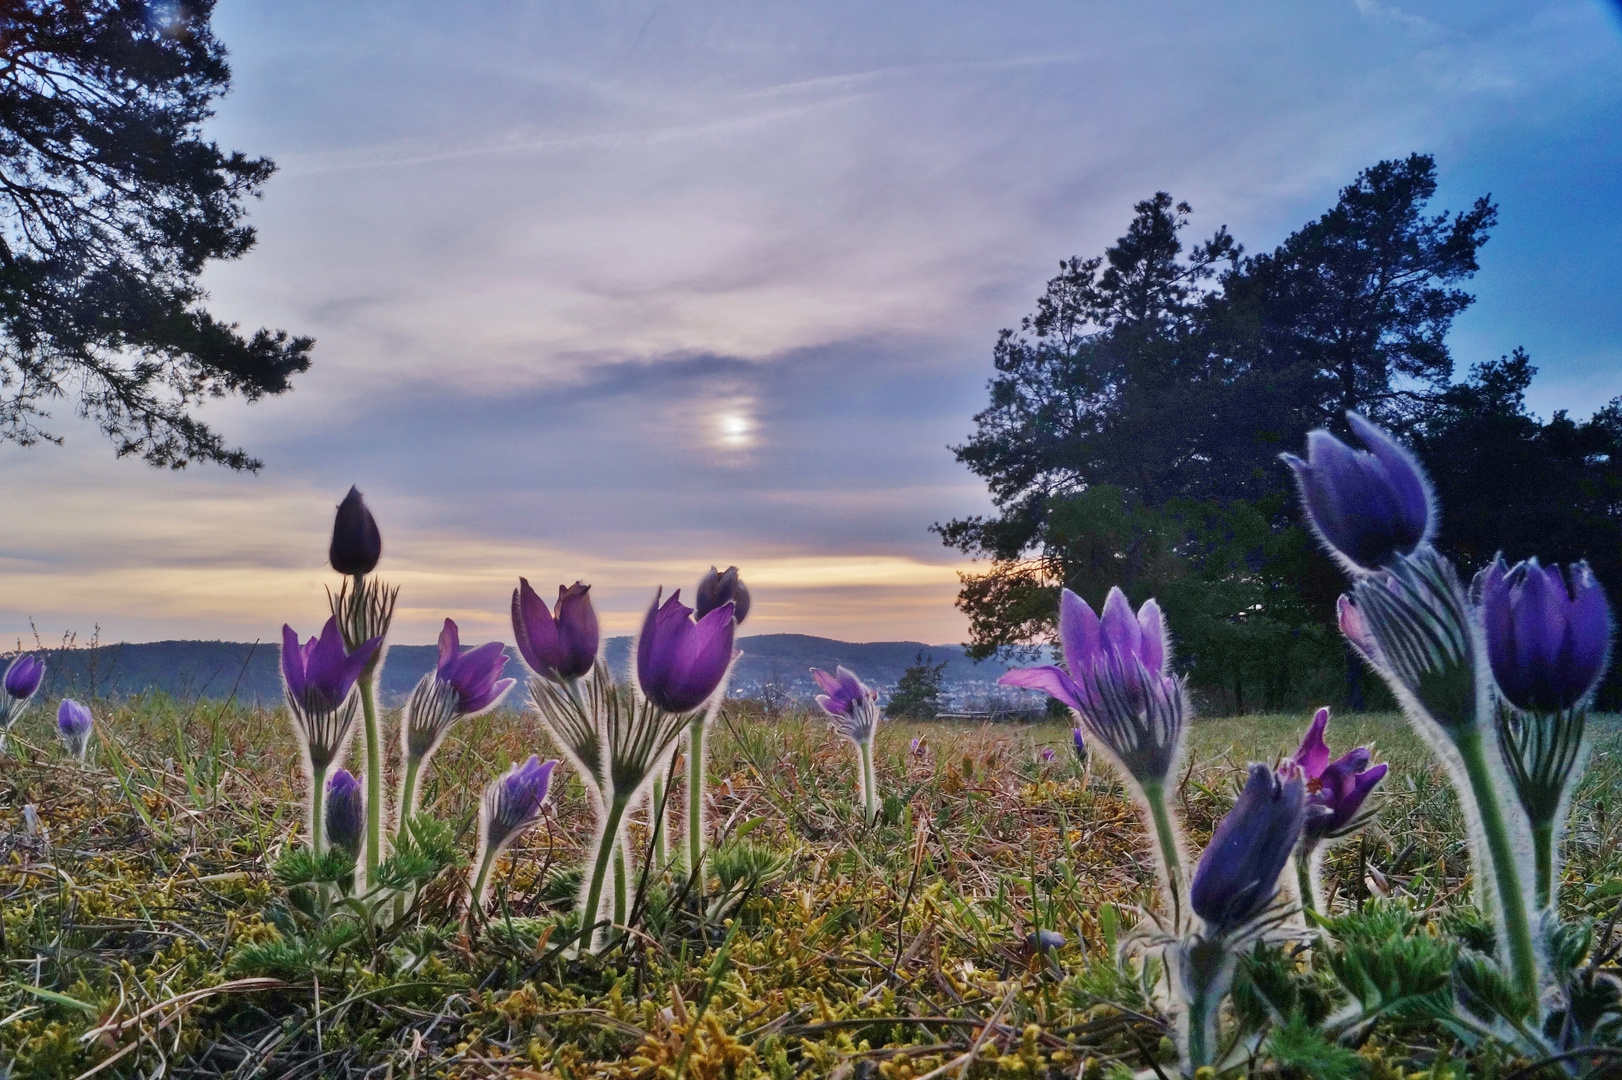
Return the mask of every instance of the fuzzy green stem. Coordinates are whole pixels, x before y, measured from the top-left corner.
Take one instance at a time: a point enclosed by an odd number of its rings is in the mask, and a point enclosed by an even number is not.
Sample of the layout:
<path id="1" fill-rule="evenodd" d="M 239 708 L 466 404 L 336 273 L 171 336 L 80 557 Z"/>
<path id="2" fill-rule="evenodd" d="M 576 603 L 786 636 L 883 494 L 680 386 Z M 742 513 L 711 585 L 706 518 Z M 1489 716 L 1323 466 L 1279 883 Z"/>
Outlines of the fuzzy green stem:
<path id="1" fill-rule="evenodd" d="M 1180 933 L 1182 925 L 1182 875 L 1181 858 L 1177 843 L 1176 834 L 1166 803 L 1163 782 L 1152 781 L 1141 784 L 1143 796 L 1150 809 L 1151 821 L 1156 837 L 1171 903 L 1174 929 Z"/>
<path id="2" fill-rule="evenodd" d="M 614 921 L 616 926 L 622 926 L 626 924 L 628 909 L 628 870 L 625 847 L 623 840 L 614 848 Z"/>
<path id="3" fill-rule="evenodd" d="M 366 874 L 367 882 L 375 881 L 381 857 L 382 829 L 382 741 L 374 698 L 372 676 L 364 675 L 359 679 L 366 748 L 367 804 Z"/>
<path id="4" fill-rule="evenodd" d="M 1554 836 L 1555 822 L 1550 820 L 1532 822 L 1536 879 L 1535 883 L 1537 904 L 1540 910 L 1552 906 L 1555 894 L 1554 849 Z"/>
<path id="5" fill-rule="evenodd" d="M 687 819 L 688 841 L 688 871 L 694 875 L 694 897 L 701 901 L 704 881 L 702 866 L 705 845 L 703 811 L 705 776 L 705 714 L 701 712 L 693 717 L 689 724 L 688 741 L 688 810 Z"/>
<path id="6" fill-rule="evenodd" d="M 468 913 L 469 920 L 476 920 L 482 917 L 482 900 L 487 879 L 490 871 L 500 853 L 497 845 L 488 844 L 472 884 L 469 900 Z"/>
<path id="7" fill-rule="evenodd" d="M 1311 852 L 1298 850 L 1294 858 L 1296 868 L 1301 908 L 1304 913 L 1317 913 L 1318 907 L 1313 886 L 1311 868 Z"/>
<path id="8" fill-rule="evenodd" d="M 877 820 L 879 812 L 871 743 L 863 740 L 859 745 L 864 803 L 865 823 L 871 825 Z"/>
<path id="9" fill-rule="evenodd" d="M 312 777 L 311 806 L 312 810 L 311 833 L 311 848 L 318 857 L 324 852 L 325 843 L 324 830 L 324 800 L 326 771 L 322 770 Z"/>
<path id="10" fill-rule="evenodd" d="M 401 828 L 404 828 L 406 820 L 415 812 L 415 805 L 419 775 L 422 763 L 420 759 L 408 756 L 400 797 Z"/>
<path id="11" fill-rule="evenodd" d="M 581 910 L 581 926 L 582 934 L 598 920 L 604 882 L 612 855 L 619 840 L 619 831 L 627 803 L 624 797 L 616 792 L 608 807 L 584 903 Z"/>
<path id="12" fill-rule="evenodd" d="M 653 781 L 650 799 L 650 809 L 652 836 L 652 854 L 655 868 L 661 871 L 665 868 L 667 860 L 666 845 L 667 841 L 666 818 L 667 811 L 664 779 L 660 777 Z"/>
<path id="13" fill-rule="evenodd" d="M 1502 808 L 1487 761 L 1482 734 L 1478 728 L 1470 728 L 1458 736 L 1456 745 L 1466 772 L 1486 843 L 1496 888 L 1502 937 L 1506 943 L 1517 989 L 1531 1002 L 1538 999 L 1538 973 L 1529 920 L 1514 853 Z"/>

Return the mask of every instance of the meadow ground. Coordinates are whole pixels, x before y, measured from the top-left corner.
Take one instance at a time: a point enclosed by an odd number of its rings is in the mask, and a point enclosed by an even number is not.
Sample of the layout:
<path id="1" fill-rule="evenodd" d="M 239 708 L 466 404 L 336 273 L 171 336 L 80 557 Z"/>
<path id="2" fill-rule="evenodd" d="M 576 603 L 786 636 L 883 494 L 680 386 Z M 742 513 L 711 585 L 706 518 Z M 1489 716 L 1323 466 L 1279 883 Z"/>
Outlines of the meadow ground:
<path id="1" fill-rule="evenodd" d="M 51 709 L 35 704 L 0 758 L 0 904 L 8 975 L 0 989 L 0 1067 L 15 1077 L 208 1076 L 922 1077 L 927 1075 L 1100 1077 L 1174 1062 L 1166 1027 L 1136 968 L 1115 963 L 1112 947 L 1157 899 L 1144 833 L 1121 786 L 1102 763 L 1078 764 L 1066 725 L 887 724 L 877 739 L 885 819 L 873 829 L 859 826 L 852 752 L 814 718 L 728 705 L 712 739 L 710 824 L 718 845 L 701 905 L 681 880 L 636 876 L 643 928 L 604 960 L 568 960 L 561 952 L 591 817 L 578 779 L 559 784 L 552 811 L 499 866 L 493 918 L 470 935 L 455 916 L 464 870 L 447 871 L 389 917 L 360 928 L 342 912 L 317 921 L 303 916 L 275 872 L 304 830 L 296 745 L 281 713 L 153 699 L 97 706 L 100 736 L 87 767 L 67 759 L 48 737 Z M 1386 894 L 1406 896 L 1437 925 L 1470 903 L 1469 864 L 1457 807 L 1441 767 L 1396 715 L 1359 715 L 1331 723 L 1332 749 L 1370 742 L 1391 766 L 1374 826 L 1331 852 L 1324 872 L 1338 911 Z M 1622 895 L 1621 724 L 1596 722 L 1594 755 L 1568 831 L 1566 908 L 1604 920 Z M 1196 853 L 1233 797 L 1246 761 L 1273 761 L 1295 748 L 1306 714 L 1196 721 L 1176 797 Z M 486 781 L 531 752 L 557 756 L 531 720 L 503 711 L 455 729 L 427 784 L 425 805 L 454 828 L 464 860 L 470 853 L 477 796 Z M 1395 1019 L 1364 1034 L 1360 1069 L 1374 1077 L 1461 1075 L 1449 1035 Z M 1062 933 L 1064 946 L 1044 954 L 1028 944 L 1035 929 Z M 928 752 L 913 756 L 908 741 L 922 735 Z"/>

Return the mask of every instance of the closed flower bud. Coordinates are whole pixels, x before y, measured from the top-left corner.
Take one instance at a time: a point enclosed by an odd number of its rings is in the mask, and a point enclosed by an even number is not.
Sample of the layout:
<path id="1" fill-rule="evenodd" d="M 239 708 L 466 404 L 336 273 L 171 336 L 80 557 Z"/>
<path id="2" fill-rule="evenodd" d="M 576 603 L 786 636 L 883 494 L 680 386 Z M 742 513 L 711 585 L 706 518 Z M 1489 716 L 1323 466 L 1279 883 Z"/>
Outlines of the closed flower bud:
<path id="1" fill-rule="evenodd" d="M 7 696 L 20 701 L 25 701 L 33 696 L 40 686 L 46 667 L 41 661 L 30 655 L 21 655 L 14 659 L 9 666 L 4 677 L 4 689 Z"/>
<path id="2" fill-rule="evenodd" d="M 740 579 L 737 567 L 730 565 L 724 573 L 712 566 L 710 571 L 699 583 L 695 596 L 695 617 L 701 619 L 711 611 L 727 603 L 734 604 L 733 616 L 736 624 L 741 625 L 747 617 L 751 603 L 749 590 Z"/>
<path id="3" fill-rule="evenodd" d="M 328 843 L 348 854 L 351 859 L 357 858 L 362 847 L 365 825 L 364 799 L 361 786 L 357 778 L 345 769 L 340 768 L 334 772 L 328 782 L 325 806 L 325 835 Z"/>
<path id="4" fill-rule="evenodd" d="M 373 515 L 366 506 L 358 488 L 352 487 L 337 509 L 329 551 L 329 560 L 334 570 L 346 576 L 358 577 L 371 573 L 379 562 L 382 550 L 381 536 Z"/>
<path id="5" fill-rule="evenodd" d="M 82 761 L 85 757 L 93 727 L 93 718 L 89 708 L 70 698 L 63 698 L 59 706 L 57 721 L 58 734 L 70 754 Z"/>
<path id="6" fill-rule="evenodd" d="M 1352 411 L 1346 417 L 1355 435 L 1369 448 L 1365 451 L 1354 450 L 1323 429 L 1309 433 L 1307 460 L 1288 454 L 1281 455 L 1295 472 L 1301 499 L 1312 527 L 1325 546 L 1356 572 L 1368 572 L 1390 566 L 1398 555 L 1409 555 L 1432 535 L 1434 523 L 1429 486 L 1418 463 L 1409 452 L 1384 431 Z"/>
<path id="7" fill-rule="evenodd" d="M 536 674 L 555 681 L 577 679 L 587 674 L 594 667 L 600 640 L 599 624 L 589 595 L 590 586 L 577 582 L 568 588 L 560 585 L 555 608 L 550 611 L 526 579 L 520 578 L 520 587 L 513 592 L 511 614 L 517 646 L 526 663 Z"/>
<path id="8" fill-rule="evenodd" d="M 679 589 L 661 605 L 657 598 L 647 614 L 637 643 L 636 668 L 638 684 L 647 700 L 668 713 L 689 713 L 705 703 L 719 687 L 731 663 L 736 622 L 730 602 L 716 608 L 695 622 L 691 610 L 679 602 Z"/>
<path id="9" fill-rule="evenodd" d="M 1254 764 L 1235 805 L 1218 826 L 1195 871 L 1190 894 L 1191 905 L 1212 938 L 1243 931 L 1268 909 L 1277 894 L 1279 877 L 1294 850 L 1306 819 L 1306 789 L 1300 769 L 1289 765 L 1278 773 L 1266 765 Z"/>
<path id="10" fill-rule="evenodd" d="M 1600 680 L 1606 667 L 1611 632 L 1610 616 L 1603 590 L 1584 561 L 1573 565 L 1565 575 L 1557 564 L 1542 568 L 1535 558 L 1508 568 L 1500 557 L 1480 575 L 1477 583 L 1490 663 L 1500 691 L 1506 700 L 1524 711 L 1549 712 L 1567 709 L 1588 697 Z"/>

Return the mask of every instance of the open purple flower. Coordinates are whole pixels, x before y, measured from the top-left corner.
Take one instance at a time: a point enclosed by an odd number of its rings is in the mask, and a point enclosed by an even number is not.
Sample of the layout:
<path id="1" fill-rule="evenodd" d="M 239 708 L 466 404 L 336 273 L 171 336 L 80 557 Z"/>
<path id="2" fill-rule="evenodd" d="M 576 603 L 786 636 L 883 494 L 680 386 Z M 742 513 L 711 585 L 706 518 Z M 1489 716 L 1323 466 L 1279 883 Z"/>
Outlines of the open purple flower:
<path id="1" fill-rule="evenodd" d="M 1308 434 L 1307 460 L 1288 454 L 1280 455 L 1295 472 L 1301 499 L 1312 527 L 1324 544 L 1356 572 L 1369 572 L 1389 565 L 1400 555 L 1407 555 L 1430 537 L 1435 523 L 1429 486 L 1415 458 L 1391 436 L 1353 411 L 1345 416 L 1355 434 L 1369 450 L 1354 450 L 1321 428 Z"/>
<path id="2" fill-rule="evenodd" d="M 1478 586 L 1491 668 L 1503 697 L 1521 711 L 1552 712 L 1568 709 L 1587 698 L 1602 678 L 1607 662 L 1611 632 L 1610 616 L 1604 592 L 1585 562 L 1576 563 L 1564 574 L 1558 564 L 1542 568 L 1535 557 L 1508 568 L 1501 556 L 1480 575 Z"/>
<path id="3" fill-rule="evenodd" d="M 458 627 L 452 619 L 446 619 L 438 640 L 437 680 L 454 689 L 456 694 L 455 714 L 459 716 L 475 715 L 493 707 L 514 684 L 516 680 L 499 678 L 507 661 L 503 647 L 499 642 L 491 642 L 463 652 L 460 647 Z"/>
<path id="4" fill-rule="evenodd" d="M 329 551 L 329 561 L 336 571 L 346 576 L 359 577 L 371 573 L 381 558 L 382 544 L 379 528 L 357 488 L 353 486 L 337 508 Z"/>
<path id="5" fill-rule="evenodd" d="M 328 781 L 325 805 L 325 838 L 327 843 L 346 852 L 352 860 L 358 857 L 363 843 L 365 827 L 364 799 L 361 786 L 356 777 L 345 769 L 341 768 L 334 772 Z"/>
<path id="6" fill-rule="evenodd" d="M 70 698 L 63 698 L 59 706 L 57 721 L 58 735 L 70 753 L 82 761 L 85 757 L 93 727 L 93 718 L 89 708 Z"/>
<path id="7" fill-rule="evenodd" d="M 366 666 L 382 642 L 376 638 L 364 642 L 352 653 L 346 653 L 336 619 L 330 617 L 324 625 L 320 636 L 300 645 L 297 634 L 286 624 L 283 629 L 282 668 L 290 700 L 307 712 L 332 712 L 343 704 Z"/>
<path id="8" fill-rule="evenodd" d="M 1126 771 L 1143 784 L 1163 782 L 1177 754 L 1184 718 L 1182 684 L 1169 673 L 1170 652 L 1158 603 L 1148 599 L 1135 615 L 1120 588 L 1111 588 L 1100 619 L 1080 597 L 1066 588 L 1061 594 L 1059 632 L 1066 665 L 1009 670 L 998 683 L 1042 690 L 1076 711 L 1089 734 L 1105 745 Z"/>
<path id="9" fill-rule="evenodd" d="M 732 661 L 736 623 L 732 602 L 720 605 L 695 622 L 691 610 L 680 602 L 680 589 L 661 605 L 657 595 L 645 618 L 637 645 L 637 682 L 646 698 L 667 713 L 687 713 L 703 705 L 721 684 Z"/>
<path id="10" fill-rule="evenodd" d="M 1330 716 L 1329 708 L 1319 708 L 1293 759 L 1302 772 L 1308 787 L 1308 809 L 1302 840 L 1308 845 L 1349 834 L 1360 825 L 1359 813 L 1372 790 L 1388 772 L 1388 765 L 1381 763 L 1370 768 L 1371 750 L 1359 746 L 1333 762 L 1324 736 Z"/>
<path id="11" fill-rule="evenodd" d="M 1246 784 L 1231 811 L 1222 819 L 1196 868 L 1190 893 L 1191 906 L 1204 923 L 1209 937 L 1218 938 L 1246 930 L 1272 903 L 1278 891 L 1278 879 L 1297 844 L 1306 818 L 1306 789 L 1301 770 L 1288 764 L 1277 772 L 1265 765 L 1251 764 Z"/>
<path id="12" fill-rule="evenodd" d="M 518 648 L 525 661 L 536 674 L 552 680 L 572 680 L 586 675 L 595 664 L 600 638 L 598 621 L 589 596 L 590 586 L 577 582 L 568 588 L 560 585 L 555 608 L 550 611 L 525 578 L 512 596 L 512 621 Z"/>
<path id="13" fill-rule="evenodd" d="M 475 875 L 471 885 L 471 912 L 482 912 L 489 872 L 499 854 L 509 843 L 539 820 L 550 789 L 550 779 L 558 760 L 541 761 L 538 755 L 531 755 L 525 762 L 513 766 L 506 774 L 491 781 L 484 793 L 481 807 L 479 829 L 479 853 L 475 860 Z"/>
<path id="14" fill-rule="evenodd" d="M 711 611 L 727 603 L 734 604 L 734 621 L 741 626 L 749 613 L 751 600 L 749 591 L 740 579 L 737 567 L 729 566 L 725 572 L 719 572 L 713 565 L 708 574 L 701 580 L 695 593 L 695 607 L 696 617 L 701 619 Z"/>
<path id="15" fill-rule="evenodd" d="M 833 728 L 848 739 L 859 744 L 871 742 L 878 722 L 877 692 L 869 688 L 849 669 L 840 665 L 832 675 L 822 669 L 812 669 L 813 676 L 824 692 L 816 696 L 815 701 L 831 719 Z"/>
<path id="16" fill-rule="evenodd" d="M 42 681 L 45 670 L 45 664 L 31 655 L 20 655 L 14 659 L 8 667 L 4 679 L 4 689 L 7 696 L 18 701 L 27 701 L 36 693 Z"/>

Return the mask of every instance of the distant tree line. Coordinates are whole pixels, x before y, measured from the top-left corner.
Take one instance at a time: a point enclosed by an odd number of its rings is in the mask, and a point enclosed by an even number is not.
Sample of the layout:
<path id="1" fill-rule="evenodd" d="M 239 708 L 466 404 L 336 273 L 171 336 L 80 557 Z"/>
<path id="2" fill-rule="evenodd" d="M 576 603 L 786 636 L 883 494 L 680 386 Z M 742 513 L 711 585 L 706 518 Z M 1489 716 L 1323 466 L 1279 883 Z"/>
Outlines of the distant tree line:
<path id="1" fill-rule="evenodd" d="M 1158 595 L 1177 635 L 1180 663 L 1207 709 L 1240 711 L 1328 703 L 1381 705 L 1385 690 L 1363 680 L 1333 624 L 1340 577 L 1300 520 L 1280 450 L 1300 448 L 1307 430 L 1324 425 L 1345 438 L 1344 411 L 1356 409 L 1412 442 L 1427 466 L 1445 507 L 1438 545 L 1472 572 L 1502 550 L 1508 558 L 1587 559 L 1613 598 L 1622 597 L 1622 397 L 1580 422 L 1561 411 L 1545 422 L 1526 411 L 1525 393 L 1537 371 L 1525 351 L 1474 364 L 1461 382 L 1445 337 L 1454 319 L 1474 301 L 1461 285 L 1474 274 L 1498 210 L 1487 196 L 1460 212 L 1430 212 L 1437 185 L 1433 158 L 1418 154 L 1361 171 L 1332 208 L 1269 252 L 1249 256 L 1225 229 L 1186 249 L 1182 237 L 1192 209 L 1163 192 L 1140 203 L 1126 233 L 1099 257 L 1067 260 L 1017 330 L 1002 330 L 995 347 L 989 403 L 955 456 L 988 483 L 998 513 L 936 524 L 944 543 L 987 561 L 985 570 L 964 575 L 957 605 L 969 616 L 971 656 L 1018 655 L 1053 639 L 1059 588 L 1068 586 L 1096 606 L 1116 583 L 1136 602 Z M 1611 708 L 1622 702 L 1622 686 L 1614 672 L 1602 696 Z"/>

